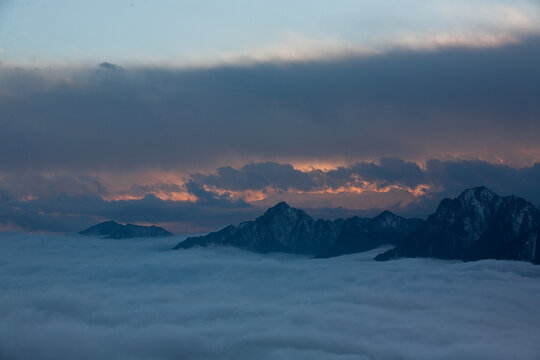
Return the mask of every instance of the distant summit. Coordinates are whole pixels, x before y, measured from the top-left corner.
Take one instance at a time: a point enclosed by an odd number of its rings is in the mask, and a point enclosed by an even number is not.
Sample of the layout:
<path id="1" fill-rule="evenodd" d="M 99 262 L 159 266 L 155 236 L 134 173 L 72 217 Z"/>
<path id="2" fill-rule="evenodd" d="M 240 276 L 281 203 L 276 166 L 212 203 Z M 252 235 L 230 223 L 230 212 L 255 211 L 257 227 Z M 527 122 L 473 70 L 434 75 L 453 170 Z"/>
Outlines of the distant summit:
<path id="1" fill-rule="evenodd" d="M 101 237 L 111 239 L 124 239 L 131 238 L 154 237 L 165 237 L 173 235 L 163 228 L 155 226 L 143 226 L 128 224 L 124 225 L 111 221 L 106 221 L 93 226 L 83 231 L 79 232 L 80 235 Z"/>
<path id="2" fill-rule="evenodd" d="M 254 221 L 246 221 L 235 227 L 231 225 L 219 231 L 203 236 L 189 238 L 177 245 L 175 249 L 214 245 L 229 245 L 261 253 L 276 252 L 282 252 L 302 254 L 314 254 L 326 246 L 330 238 L 318 236 L 319 235 L 317 222 L 303 211 L 290 207 L 286 202 L 280 202 Z"/>
<path id="3" fill-rule="evenodd" d="M 376 260 L 388 260 L 403 257 L 431 257 L 445 259 L 475 260 L 486 259 L 501 259 L 530 261 L 536 264 L 540 263 L 540 250 L 537 245 L 540 233 L 540 210 L 530 203 L 521 198 L 514 196 L 501 197 L 489 189 L 482 186 L 463 191 L 457 198 L 442 200 L 434 214 L 420 227 L 409 235 L 402 243 L 395 248 L 377 256 Z"/>
<path id="4" fill-rule="evenodd" d="M 284 202 L 280 202 L 255 220 L 244 222 L 236 227 L 231 225 L 216 232 L 203 236 L 189 238 L 177 245 L 174 249 L 185 249 L 198 246 L 228 245 L 261 253 L 274 252 L 280 252 L 315 255 L 315 257 L 329 257 L 369 250 L 385 244 L 397 244 L 410 230 L 419 226 L 424 221 L 417 219 L 406 219 L 393 214 L 387 211 L 373 219 L 354 217 L 349 219 L 325 220 L 315 220 L 301 210 L 292 207 Z"/>
<path id="5" fill-rule="evenodd" d="M 261 253 L 278 252 L 313 255 L 317 258 L 326 258 L 370 250 L 385 244 L 397 245 L 393 249 L 378 255 L 375 259 L 382 261 L 405 257 L 427 257 L 464 260 L 497 259 L 530 261 L 536 264 L 540 264 L 540 251 L 537 245 L 540 234 L 540 210 L 530 203 L 516 196 L 502 197 L 482 186 L 465 190 L 456 199 L 443 199 L 435 212 L 426 221 L 418 219 L 407 219 L 386 211 L 373 218 L 352 217 L 348 219 L 326 220 L 315 220 L 301 210 L 290 207 L 286 202 L 280 202 L 253 221 L 247 221 L 235 226 L 231 225 L 220 230 L 203 236 L 191 237 L 178 244 L 175 249 L 227 245 Z"/>

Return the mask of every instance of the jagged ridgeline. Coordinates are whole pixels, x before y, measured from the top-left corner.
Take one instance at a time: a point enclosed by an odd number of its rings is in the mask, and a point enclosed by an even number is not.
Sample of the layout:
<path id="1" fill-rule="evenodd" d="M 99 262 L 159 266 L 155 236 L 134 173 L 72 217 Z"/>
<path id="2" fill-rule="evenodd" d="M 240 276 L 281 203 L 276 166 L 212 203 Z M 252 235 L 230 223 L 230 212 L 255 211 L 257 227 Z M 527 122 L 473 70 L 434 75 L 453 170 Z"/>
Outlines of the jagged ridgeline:
<path id="1" fill-rule="evenodd" d="M 87 236 L 93 236 L 114 239 L 140 238 L 155 237 L 167 237 L 173 234 L 161 227 L 155 226 L 144 226 L 129 224 L 124 225 L 113 221 L 106 221 L 93 226 L 83 231 L 79 232 L 79 234 Z"/>
<path id="2" fill-rule="evenodd" d="M 274 252 L 284 252 L 298 254 L 308 254 L 323 258 L 369 250 L 384 244 L 398 244 L 412 230 L 421 225 L 424 221 L 417 219 L 406 219 L 386 211 L 374 218 L 367 218 L 353 217 L 348 219 L 326 220 L 315 220 L 303 211 L 289 206 L 284 201 L 268 210 L 256 220 L 244 222 L 236 227 L 232 225 L 204 236 L 192 237 L 178 244 L 174 249 L 185 249 L 196 246 L 229 245 L 261 253 Z"/>
<path id="3" fill-rule="evenodd" d="M 485 259 L 498 259 L 530 261 L 536 264 L 540 263 L 540 251 L 537 246 L 540 230 L 540 210 L 532 204 L 519 197 L 513 196 L 502 197 L 485 187 L 479 187 L 466 190 L 456 199 L 446 199 L 441 202 L 433 215 L 429 216 L 426 222 L 416 230 L 411 232 L 404 241 L 395 248 L 377 256 L 376 260 L 387 260 L 404 257 L 429 257 L 445 259 L 458 259 L 467 261 Z"/>
<path id="4" fill-rule="evenodd" d="M 516 196 L 501 197 L 484 186 L 466 190 L 457 199 L 446 199 L 442 201 L 433 215 L 429 216 L 427 221 L 416 219 L 407 219 L 386 211 L 373 218 L 352 217 L 348 219 L 326 220 L 315 220 L 301 210 L 293 208 L 282 202 L 271 208 L 254 221 L 246 221 L 236 227 L 232 225 L 204 236 L 191 237 L 178 244 L 174 249 L 186 249 L 198 246 L 228 245 L 261 253 L 278 252 L 313 255 L 319 259 L 370 250 L 386 244 L 395 245 L 395 248 L 377 256 L 376 260 L 387 260 L 405 257 L 428 257 L 465 260 L 496 259 L 521 260 L 540 264 L 540 252 L 536 247 L 540 229 L 540 210 L 530 203 Z"/>

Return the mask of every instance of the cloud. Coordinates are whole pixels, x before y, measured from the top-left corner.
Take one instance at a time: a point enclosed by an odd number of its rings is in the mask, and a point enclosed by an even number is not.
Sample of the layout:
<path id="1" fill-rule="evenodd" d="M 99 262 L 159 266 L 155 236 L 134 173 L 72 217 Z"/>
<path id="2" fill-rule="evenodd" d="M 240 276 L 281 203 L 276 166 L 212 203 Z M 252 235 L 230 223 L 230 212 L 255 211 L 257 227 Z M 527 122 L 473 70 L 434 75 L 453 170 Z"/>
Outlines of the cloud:
<path id="1" fill-rule="evenodd" d="M 315 218 L 330 218 L 358 216 L 373 216 L 386 208 L 402 216 L 425 217 L 434 212 L 439 202 L 444 198 L 457 196 L 463 189 L 484 184 L 502 195 L 518 195 L 540 206 L 540 193 L 537 186 L 540 180 L 540 162 L 531 167 L 515 168 L 482 161 L 452 161 L 430 160 L 422 167 L 415 163 L 396 158 L 383 158 L 375 162 L 361 162 L 328 170 L 316 169 L 298 170 L 290 164 L 268 162 L 247 164 L 239 168 L 223 167 L 206 174 L 194 173 L 177 183 L 158 178 L 154 182 L 138 183 L 142 178 L 119 179 L 124 188 L 116 188 L 95 175 L 62 173 L 45 175 L 27 172 L 23 177 L 7 176 L 0 178 L 0 223 L 2 229 L 18 229 L 26 231 L 77 232 L 103 219 L 146 224 L 155 223 L 177 233 L 195 233 L 206 232 L 254 218 L 279 201 L 288 201 L 291 205 L 304 209 Z"/>
<path id="2" fill-rule="evenodd" d="M 293 189 L 302 190 L 311 190 L 322 185 L 320 179 L 323 175 L 322 171 L 316 170 L 305 172 L 296 169 L 290 164 L 283 164 L 272 162 L 265 162 L 263 163 L 253 163 L 245 165 L 238 169 L 229 166 L 218 168 L 216 173 L 204 174 L 193 174 L 191 177 L 193 180 L 203 184 L 229 190 L 262 190 L 267 187 L 283 190 Z"/>
<path id="3" fill-rule="evenodd" d="M 317 160 L 329 162 L 348 163 L 385 157 L 396 157 L 416 161 L 449 157 L 501 161 L 516 166 L 532 165 L 538 159 L 539 107 L 538 94 L 540 43 L 537 37 L 523 43 L 498 49 L 454 49 L 436 52 L 394 52 L 374 58 L 351 58 L 331 61 L 284 65 L 268 64 L 185 70 L 157 68 L 127 68 L 121 73 L 79 69 L 17 71 L 2 67 L 0 73 L 5 91 L 0 96 L 0 117 L 3 130 L 0 134 L 0 165 L 3 172 L 15 172 L 27 169 L 47 171 L 69 170 L 123 172 L 143 169 L 180 171 L 186 173 L 209 171 L 221 166 L 239 166 L 250 162 L 273 161 L 289 163 Z"/>
<path id="4" fill-rule="evenodd" d="M 259 255 L 228 248 L 194 249 L 187 251 L 168 251 L 178 239 L 123 241 L 13 234 L 0 237 L 0 249 L 3 254 L 0 301 L 0 354 L 3 359 L 145 359 L 349 359 L 505 359 L 513 357 L 534 360 L 540 350 L 537 339 L 540 319 L 534 315 L 539 301 L 540 268 L 526 263 L 503 261 L 483 261 L 466 263 L 420 259 L 411 259 L 380 263 L 370 260 L 378 251 L 318 261 L 283 254 Z"/>
<path id="5" fill-rule="evenodd" d="M 285 32 L 269 43 L 242 51 L 207 53 L 189 61 L 182 66 L 204 66 L 245 65 L 269 62 L 289 63 L 296 62 L 324 61 L 348 57 L 365 57 L 390 53 L 396 50 L 429 50 L 433 51 L 449 48 L 480 48 L 499 47 L 520 42 L 532 35 L 540 35 L 540 12 L 535 4 L 526 1 L 512 4 L 500 2 L 474 4 L 456 1 L 450 2 L 431 2 L 428 6 L 423 1 L 409 2 L 406 9 L 390 4 L 385 5 L 386 8 L 394 6 L 394 11 L 377 12 L 374 8 L 365 7 L 360 14 L 351 9 L 351 13 L 342 18 L 354 18 L 359 24 L 369 24 L 373 15 L 387 23 L 376 28 L 352 29 L 348 31 L 357 36 L 337 36 L 333 30 L 334 37 L 325 34 L 311 35 L 290 31 Z"/>
<path id="6" fill-rule="evenodd" d="M 388 184 L 399 184 L 411 187 L 415 187 L 422 184 L 426 183 L 427 180 L 426 175 L 416 162 L 410 162 L 397 158 L 381 158 L 379 163 L 371 162 L 360 162 L 348 167 L 340 167 L 335 170 L 331 170 L 327 173 L 330 183 L 341 180 L 350 181 L 353 176 L 357 176 L 361 181 L 378 182 L 382 188 Z M 339 182 L 333 186 L 339 185 Z"/>
<path id="7" fill-rule="evenodd" d="M 0 207 L 3 228 L 17 228 L 29 231 L 76 231 L 101 219 L 165 224 L 174 231 L 191 232 L 207 231 L 257 216 L 266 208 L 283 199 L 318 216 L 370 215 L 386 207 L 402 215 L 423 217 L 432 212 L 443 197 L 457 195 L 463 188 L 484 184 L 504 195 L 517 194 L 539 205 L 538 180 L 540 109 L 538 98 L 540 39 L 532 36 L 514 44 L 498 48 L 456 48 L 393 51 L 370 58 L 354 56 L 298 63 L 271 63 L 196 69 L 127 67 L 122 71 L 108 71 L 120 67 L 108 62 L 89 68 L 14 69 L 0 66 L 0 163 Z M 517 26 L 524 20 L 509 11 L 503 18 Z M 328 170 L 297 165 L 327 163 Z"/>
<path id="8" fill-rule="evenodd" d="M 534 184 L 540 180 L 540 163 L 537 163 L 530 167 L 518 169 L 500 165 L 495 165 L 481 161 L 449 161 L 431 160 L 427 162 L 427 172 L 431 182 L 439 185 L 444 188 L 446 193 L 456 195 L 464 188 L 475 186 L 474 184 L 483 184 L 504 195 L 517 194 L 533 202 L 538 206 L 540 203 L 540 194 Z"/>
<path id="9" fill-rule="evenodd" d="M 247 164 L 237 169 L 230 167 L 219 168 L 216 172 L 207 174 L 195 174 L 190 178 L 202 185 L 228 191 L 265 191 L 269 196 L 272 191 L 278 193 L 278 197 L 287 197 L 286 192 L 297 193 L 297 202 L 303 197 L 309 197 L 310 193 L 327 197 L 334 196 L 338 193 L 345 193 L 348 197 L 353 193 L 374 193 L 387 192 L 391 190 L 410 193 L 421 198 L 437 195 L 436 200 L 440 201 L 440 196 L 457 196 L 463 189 L 483 184 L 502 194 L 518 194 L 540 205 L 540 194 L 535 186 L 540 179 L 540 162 L 531 167 L 517 168 L 494 164 L 479 160 L 445 161 L 434 159 L 428 160 L 423 168 L 416 163 L 397 158 L 383 158 L 376 162 L 360 162 L 330 170 L 311 169 L 303 171 L 296 169 L 291 165 L 267 162 Z M 430 206 L 437 206 L 430 201 Z"/>
<path id="10" fill-rule="evenodd" d="M 340 39 L 325 37 L 312 37 L 292 32 L 287 32 L 279 37 L 280 39 L 273 44 L 267 44 L 241 52 L 220 52 L 207 54 L 194 58 L 182 66 L 187 67 L 211 67 L 227 65 L 253 65 L 270 62 L 281 63 L 307 62 L 314 61 L 326 61 L 350 56 L 363 57 L 378 55 L 383 53 L 382 50 L 368 45 L 351 42 Z"/>
<path id="11" fill-rule="evenodd" d="M 40 197 L 51 197 L 59 195 L 77 196 L 78 195 L 91 195 L 104 196 L 108 193 L 98 177 L 89 175 L 81 174 L 74 175 L 68 172 L 58 172 L 47 174 L 33 172 L 29 170 L 24 173 L 18 173 L 17 175 L 9 174 L 0 177 L 0 187 L 8 191 L 15 197 L 29 200 Z"/>

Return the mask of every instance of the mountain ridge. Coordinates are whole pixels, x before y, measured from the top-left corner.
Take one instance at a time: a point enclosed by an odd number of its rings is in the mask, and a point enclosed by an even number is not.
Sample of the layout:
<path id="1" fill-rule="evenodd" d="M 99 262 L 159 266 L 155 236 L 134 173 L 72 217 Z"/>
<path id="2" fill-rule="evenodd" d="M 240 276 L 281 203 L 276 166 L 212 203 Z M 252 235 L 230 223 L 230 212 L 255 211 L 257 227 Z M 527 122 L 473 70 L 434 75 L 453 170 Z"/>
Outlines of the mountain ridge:
<path id="1" fill-rule="evenodd" d="M 409 234 L 402 244 L 377 256 L 376 260 L 384 261 L 404 257 L 431 257 L 445 259 L 457 259 L 467 261 L 471 261 L 483 259 L 498 259 L 530 261 L 536 264 L 540 263 L 540 254 L 537 246 L 540 230 L 540 211 L 537 207 L 523 199 L 514 195 L 502 197 L 484 186 L 464 190 L 457 198 L 442 200 L 434 214 L 430 215 L 423 225 Z"/>
<path id="2" fill-rule="evenodd" d="M 90 227 L 78 233 L 87 236 L 98 236 L 109 239 L 121 239 L 147 237 L 163 237 L 172 236 L 173 234 L 161 227 L 152 225 L 150 226 L 145 226 L 129 224 L 124 225 L 113 221 L 105 221 Z"/>
<path id="3" fill-rule="evenodd" d="M 416 219 L 406 219 L 386 211 L 373 218 L 366 218 L 354 217 L 346 219 L 326 220 L 321 219 L 315 220 L 302 210 L 294 208 L 284 202 L 281 202 L 266 210 L 264 214 L 254 220 L 242 222 L 237 226 L 230 225 L 217 231 L 201 236 L 189 238 L 177 245 L 174 249 L 185 249 L 197 246 L 224 245 L 229 245 L 261 253 L 274 252 L 282 252 L 313 255 L 317 258 L 323 258 L 372 249 L 384 244 L 395 244 L 401 240 L 402 236 L 392 236 L 401 232 L 395 231 L 396 224 L 401 225 L 410 222 L 410 224 L 399 229 L 402 233 L 407 228 L 413 228 L 423 220 Z M 374 236 L 375 231 L 385 236 Z M 355 238 L 354 234 L 364 234 Z"/>
<path id="4" fill-rule="evenodd" d="M 173 249 L 187 249 L 192 247 L 227 245 L 261 253 L 278 252 L 314 255 L 314 258 L 325 258 L 366 251 L 385 244 L 391 244 L 397 247 L 376 256 L 376 260 L 383 261 L 406 257 L 428 257 L 469 261 L 484 259 L 502 259 L 528 261 L 536 264 L 540 263 L 540 251 L 537 246 L 540 230 L 540 209 L 518 196 L 501 196 L 484 186 L 464 190 L 456 199 L 442 199 L 434 213 L 425 220 L 401 217 L 386 210 L 372 218 L 356 217 L 332 220 L 315 220 L 302 210 L 294 208 L 282 201 L 254 220 L 242 222 L 237 226 L 231 225 L 203 236 L 191 237 L 177 244 Z"/>

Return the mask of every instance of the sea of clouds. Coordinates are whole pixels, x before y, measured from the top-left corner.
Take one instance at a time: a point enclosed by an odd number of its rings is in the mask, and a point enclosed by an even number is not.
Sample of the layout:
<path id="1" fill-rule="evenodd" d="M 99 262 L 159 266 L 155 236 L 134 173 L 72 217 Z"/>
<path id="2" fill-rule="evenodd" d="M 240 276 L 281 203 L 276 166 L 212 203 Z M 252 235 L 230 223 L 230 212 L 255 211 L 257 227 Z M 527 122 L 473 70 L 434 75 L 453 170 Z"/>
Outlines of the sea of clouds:
<path id="1" fill-rule="evenodd" d="M 54 236 L 0 233 L 0 360 L 30 359 L 305 359 L 540 359 L 540 267 L 523 262 L 485 261 L 466 263 L 425 259 L 408 259 L 381 263 L 371 260 L 377 251 L 320 260 L 282 254 L 261 255 L 230 248 L 213 248 L 170 251 L 179 238 L 127 240 L 90 239 L 77 236 Z"/>

